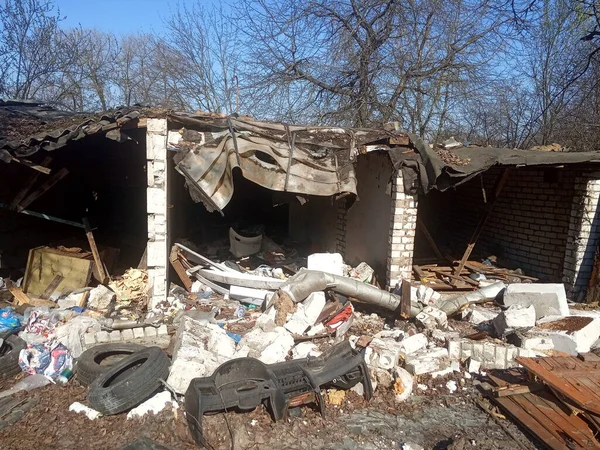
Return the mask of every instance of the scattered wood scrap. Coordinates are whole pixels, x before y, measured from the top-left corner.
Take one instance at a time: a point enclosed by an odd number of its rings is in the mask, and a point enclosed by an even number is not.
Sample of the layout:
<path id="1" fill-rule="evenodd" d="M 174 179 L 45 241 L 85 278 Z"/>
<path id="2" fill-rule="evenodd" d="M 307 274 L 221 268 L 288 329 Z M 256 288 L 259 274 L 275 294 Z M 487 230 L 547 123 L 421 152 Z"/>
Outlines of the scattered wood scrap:
<path id="1" fill-rule="evenodd" d="M 477 288 L 479 283 L 470 276 L 473 274 L 483 274 L 489 279 L 495 279 L 514 282 L 533 282 L 539 279 L 527 276 L 518 271 L 502 268 L 490 266 L 476 261 L 466 261 L 459 275 L 456 271 L 456 261 L 449 256 L 444 259 L 433 263 L 431 259 L 422 262 L 424 264 L 417 264 L 413 265 L 413 269 L 416 279 L 426 285 L 438 291 L 453 290 L 472 290 Z M 414 261 L 419 263 L 422 261 Z"/>
<path id="2" fill-rule="evenodd" d="M 486 390 L 489 398 L 512 418 L 553 450 L 600 449 L 600 442 L 596 437 L 600 432 L 600 361 L 593 357 L 583 355 L 579 358 L 568 356 L 533 358 L 518 357 L 517 360 L 525 370 L 493 371 L 488 376 L 494 386 L 488 385 Z"/>

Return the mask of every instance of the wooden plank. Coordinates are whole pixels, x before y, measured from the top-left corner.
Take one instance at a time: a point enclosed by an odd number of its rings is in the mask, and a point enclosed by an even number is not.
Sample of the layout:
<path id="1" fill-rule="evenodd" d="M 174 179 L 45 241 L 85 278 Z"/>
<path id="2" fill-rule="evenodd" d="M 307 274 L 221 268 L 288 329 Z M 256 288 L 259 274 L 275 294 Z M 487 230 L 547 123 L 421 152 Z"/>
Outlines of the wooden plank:
<path id="1" fill-rule="evenodd" d="M 193 283 L 191 279 L 186 272 L 186 270 L 183 265 L 179 258 L 183 258 L 176 246 L 173 246 L 170 253 L 169 260 L 172 266 L 176 272 L 180 279 L 184 285 L 185 289 L 189 292 L 191 292 Z"/>
<path id="2" fill-rule="evenodd" d="M 17 211 L 20 211 L 24 209 L 36 200 L 61 180 L 68 175 L 69 171 L 65 168 L 61 168 L 58 172 L 54 173 L 51 177 L 36 190 L 34 191 L 21 202 L 17 207 Z"/>
<path id="3" fill-rule="evenodd" d="M 85 231 L 88 242 L 89 243 L 97 270 L 100 277 L 100 283 L 103 284 L 107 283 L 109 279 L 109 275 L 107 273 L 103 262 L 101 258 L 97 247 L 95 241 L 91 227 L 87 216 L 81 220 L 85 227 Z"/>
<path id="4" fill-rule="evenodd" d="M 536 392 L 541 390 L 546 389 L 545 385 L 538 383 L 532 383 L 525 385 L 512 385 L 499 387 L 494 389 L 494 395 L 498 397 L 504 397 L 521 394 Z"/>
<path id="5" fill-rule="evenodd" d="M 23 286 L 23 290 L 31 297 L 39 297 L 44 291 L 57 274 L 61 274 L 64 278 L 55 291 L 62 292 L 70 292 L 88 286 L 91 276 L 94 263 L 91 259 L 84 259 L 76 255 L 71 255 L 63 254 L 50 248 L 41 247 L 30 250 Z"/>
<path id="6" fill-rule="evenodd" d="M 476 243 L 482 232 L 487 221 L 493 210 L 493 207 L 508 178 L 510 171 L 506 167 L 496 181 L 492 197 L 487 204 L 484 212 L 470 240 L 456 269 L 455 274 L 459 274 L 461 273 L 473 250 Z"/>
<path id="7" fill-rule="evenodd" d="M 86 306 L 87 302 L 88 299 L 90 295 L 90 291 L 88 290 L 84 292 L 80 299 L 78 306 L 82 308 Z"/>
<path id="8" fill-rule="evenodd" d="M 411 315 L 411 286 L 409 280 L 402 280 L 401 289 L 401 297 L 400 301 L 399 308 L 400 317 L 404 319 L 409 319 Z"/>
<path id="9" fill-rule="evenodd" d="M 49 299 L 54 292 L 57 288 L 60 283 L 64 280 L 64 278 L 61 274 L 57 274 L 55 277 L 44 291 L 40 296 L 41 299 Z"/>
<path id="10" fill-rule="evenodd" d="M 17 305 L 25 304 L 29 304 L 30 302 L 30 298 L 24 293 L 22 289 L 15 285 L 11 283 L 8 283 L 8 287 L 7 285 L 9 291 L 13 296 Z"/>
<path id="11" fill-rule="evenodd" d="M 448 277 L 455 280 L 462 281 L 463 283 L 467 282 L 466 283 L 476 287 L 480 286 L 478 282 L 468 277 L 455 275 L 442 271 L 438 269 L 430 269 L 431 271 L 435 273 L 439 273 L 440 275 Z"/>
<path id="12" fill-rule="evenodd" d="M 17 158 L 11 155 L 12 161 L 13 161 L 26 166 L 41 173 L 45 174 L 49 174 L 51 173 L 51 169 L 43 166 L 45 165 L 40 165 L 32 162 L 28 160 L 24 159 Z"/>
<path id="13" fill-rule="evenodd" d="M 583 386 L 576 381 L 572 381 L 550 370 L 542 365 L 541 361 L 547 358 L 532 358 L 518 357 L 515 359 L 529 371 L 543 380 L 545 384 L 556 390 L 571 400 L 582 409 L 586 409 L 596 414 L 600 414 L 600 400 L 596 394 Z"/>
<path id="14" fill-rule="evenodd" d="M 526 429 L 543 442 L 552 450 L 569 450 L 569 448 L 565 445 L 560 436 L 550 431 L 529 414 L 523 407 L 514 400 L 515 397 L 507 397 L 503 398 L 497 398 L 493 401 L 500 406 L 505 411 L 517 422 L 521 424 Z"/>
<path id="15" fill-rule="evenodd" d="M 413 265 L 413 269 L 419 280 L 420 281 L 428 277 L 426 275 L 423 271 L 422 268 L 418 265 Z"/>
<path id="16" fill-rule="evenodd" d="M 9 204 L 9 209 L 14 210 L 16 209 L 20 202 L 24 199 L 27 194 L 31 189 L 38 179 L 41 173 L 42 172 L 36 172 L 32 173 L 30 177 L 26 183 L 16 196 L 14 197 L 13 201 Z M 48 166 L 52 161 L 52 157 L 46 157 L 41 164 L 44 166 Z"/>
<path id="17" fill-rule="evenodd" d="M 437 245 L 428 230 L 424 223 L 417 217 L 417 230 L 421 231 L 426 240 L 431 248 L 435 254 L 440 260 L 444 259 L 444 258 Z"/>

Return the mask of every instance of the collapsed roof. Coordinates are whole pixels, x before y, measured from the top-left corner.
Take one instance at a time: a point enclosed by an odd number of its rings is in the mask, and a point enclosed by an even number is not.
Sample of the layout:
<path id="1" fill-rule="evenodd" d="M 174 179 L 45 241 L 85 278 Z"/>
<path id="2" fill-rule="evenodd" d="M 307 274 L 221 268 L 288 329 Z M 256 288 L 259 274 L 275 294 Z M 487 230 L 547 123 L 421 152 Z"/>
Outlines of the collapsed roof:
<path id="1" fill-rule="evenodd" d="M 357 181 L 353 163 L 359 152 L 366 151 L 365 145 L 379 143 L 386 149 L 393 138 L 407 137 L 393 131 L 323 127 L 310 127 L 258 121 L 239 117 L 217 117 L 206 115 L 176 113 L 169 116 L 171 120 L 199 129 L 210 129 L 211 133 L 205 133 L 202 138 L 183 132 L 175 160 L 177 169 L 185 178 L 190 193 L 195 201 L 201 201 L 211 211 L 221 211 L 229 202 L 233 194 L 233 169 L 238 168 L 244 177 L 257 184 L 275 191 L 321 196 L 357 194 Z"/>
<path id="2" fill-rule="evenodd" d="M 221 211 L 233 195 L 233 169 L 239 169 L 244 177 L 271 190 L 316 196 L 357 195 L 357 182 L 353 164 L 358 154 L 374 150 L 387 151 L 396 169 L 403 170 L 406 193 L 428 192 L 432 189 L 445 190 L 463 183 L 496 165 L 508 167 L 533 166 L 555 166 L 600 163 L 600 152 L 558 152 L 470 146 L 438 152 L 418 136 L 380 129 L 360 129 L 300 126 L 260 121 L 244 116 L 201 113 L 183 113 L 138 106 L 118 109 L 96 114 L 59 111 L 41 102 L 0 100 L 0 161 L 19 162 L 41 150 L 52 151 L 93 134 L 100 134 L 118 142 L 127 141 L 127 129 L 145 127 L 146 118 L 159 117 L 168 118 L 169 128 L 181 130 L 176 139 L 170 135 L 168 147 L 177 152 L 174 158 L 177 170 L 185 177 L 190 194 L 195 201 L 204 203 L 210 211 Z"/>
<path id="3" fill-rule="evenodd" d="M 482 173 L 494 166 L 515 167 L 530 166 L 542 166 L 551 167 L 581 164 L 600 164 L 600 152 L 561 152 L 507 148 L 480 147 L 472 146 L 455 148 L 438 152 L 427 143 L 417 136 L 409 134 L 411 146 L 419 155 L 407 155 L 395 149 L 390 149 L 390 156 L 396 169 L 403 168 L 404 176 L 405 190 L 415 192 L 417 184 L 426 194 L 433 188 L 443 191 L 461 184 Z"/>

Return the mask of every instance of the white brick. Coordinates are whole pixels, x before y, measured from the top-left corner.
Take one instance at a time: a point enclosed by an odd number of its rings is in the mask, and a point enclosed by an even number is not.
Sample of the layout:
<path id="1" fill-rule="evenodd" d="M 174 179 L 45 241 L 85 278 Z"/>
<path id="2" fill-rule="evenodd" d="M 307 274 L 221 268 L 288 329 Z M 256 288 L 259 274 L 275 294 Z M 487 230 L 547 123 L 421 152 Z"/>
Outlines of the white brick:
<path id="1" fill-rule="evenodd" d="M 140 339 L 145 337 L 144 330 L 144 328 L 143 327 L 133 328 L 134 339 Z"/>
<path id="2" fill-rule="evenodd" d="M 121 340 L 121 332 L 117 330 L 116 330 L 109 332 L 109 336 L 110 342 L 120 342 Z"/>
<path id="3" fill-rule="evenodd" d="M 160 336 L 164 335 L 168 335 L 168 331 L 167 326 L 166 324 L 162 324 L 157 330 L 157 335 Z"/>
<path id="4" fill-rule="evenodd" d="M 106 331 L 101 331 L 96 333 L 96 341 L 99 343 L 106 343 L 110 341 L 110 337 L 108 332 Z"/>
<path id="5" fill-rule="evenodd" d="M 84 345 L 87 347 L 95 345 L 96 341 L 95 337 L 95 333 L 85 333 L 84 336 Z"/>
<path id="6" fill-rule="evenodd" d="M 157 332 L 156 328 L 152 327 L 153 326 L 149 326 L 144 328 L 144 332 L 146 337 L 148 338 L 152 338 L 157 336 Z"/>
<path id="7" fill-rule="evenodd" d="M 167 194 L 165 190 L 158 188 L 147 188 L 147 214 L 166 214 L 166 198 Z"/>
<path id="8" fill-rule="evenodd" d="M 150 133 L 154 133 L 163 135 L 167 135 L 167 120 L 158 118 L 148 118 L 147 121 L 147 131 Z"/>
<path id="9" fill-rule="evenodd" d="M 134 333 L 132 329 L 124 329 L 126 330 L 122 330 L 121 335 L 123 341 L 130 341 L 134 339 Z"/>

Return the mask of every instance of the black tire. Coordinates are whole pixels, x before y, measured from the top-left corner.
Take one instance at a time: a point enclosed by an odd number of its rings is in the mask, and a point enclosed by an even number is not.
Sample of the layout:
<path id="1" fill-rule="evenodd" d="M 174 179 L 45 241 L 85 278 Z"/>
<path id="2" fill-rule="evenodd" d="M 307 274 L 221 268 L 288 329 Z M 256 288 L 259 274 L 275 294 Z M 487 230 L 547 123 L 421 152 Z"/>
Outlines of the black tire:
<path id="1" fill-rule="evenodd" d="M 90 386 L 87 398 L 91 407 L 106 415 L 112 415 L 127 411 L 148 399 L 162 386 L 161 379 L 166 380 L 169 373 L 170 359 L 159 347 L 149 347 L 124 358 L 109 369 L 98 376 Z"/>
<path id="2" fill-rule="evenodd" d="M 82 353 L 77 361 L 75 370 L 78 381 L 84 386 L 88 386 L 101 374 L 107 370 L 120 360 L 112 358 L 111 362 L 105 361 L 109 358 L 121 356 L 121 359 L 147 347 L 137 344 L 119 343 L 114 344 L 102 344 L 89 349 Z"/>
<path id="3" fill-rule="evenodd" d="M 0 378 L 12 377 L 18 374 L 22 371 L 18 363 L 20 351 L 27 347 L 27 343 L 22 339 L 15 335 L 11 335 L 6 338 L 0 348 Z"/>

